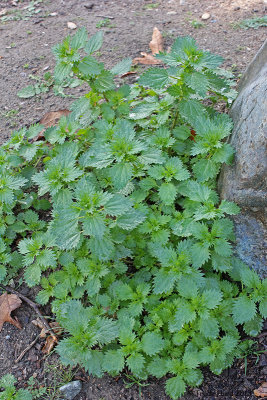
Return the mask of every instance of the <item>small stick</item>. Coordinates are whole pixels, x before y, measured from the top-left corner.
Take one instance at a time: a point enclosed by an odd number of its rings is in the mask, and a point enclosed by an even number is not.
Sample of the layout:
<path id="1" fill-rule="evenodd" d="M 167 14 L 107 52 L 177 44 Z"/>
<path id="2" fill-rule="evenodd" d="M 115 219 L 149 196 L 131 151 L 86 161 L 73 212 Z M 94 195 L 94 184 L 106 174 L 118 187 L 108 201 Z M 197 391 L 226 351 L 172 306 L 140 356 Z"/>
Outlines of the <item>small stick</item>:
<path id="1" fill-rule="evenodd" d="M 265 337 L 267 335 L 267 331 L 265 332 L 264 332 L 258 335 L 257 338 Z"/>
<path id="2" fill-rule="evenodd" d="M 24 356 L 34 345 L 38 340 L 40 336 L 41 335 L 37 335 L 35 339 L 26 347 L 15 361 L 15 363 L 18 363 Z"/>
<path id="3" fill-rule="evenodd" d="M 110 16 L 100 15 L 96 15 L 96 17 L 98 17 L 110 19 L 114 19 L 116 17 Z"/>
<path id="4" fill-rule="evenodd" d="M 36 303 L 35 303 L 31 300 L 25 296 L 21 294 L 15 290 L 11 288 L 0 284 L 0 288 L 16 295 L 19 297 L 32 307 L 39 317 L 46 329 L 50 332 L 51 332 L 51 336 L 52 336 L 54 340 L 57 340 L 57 336 L 55 334 L 53 330 L 48 323 L 41 313 Z"/>

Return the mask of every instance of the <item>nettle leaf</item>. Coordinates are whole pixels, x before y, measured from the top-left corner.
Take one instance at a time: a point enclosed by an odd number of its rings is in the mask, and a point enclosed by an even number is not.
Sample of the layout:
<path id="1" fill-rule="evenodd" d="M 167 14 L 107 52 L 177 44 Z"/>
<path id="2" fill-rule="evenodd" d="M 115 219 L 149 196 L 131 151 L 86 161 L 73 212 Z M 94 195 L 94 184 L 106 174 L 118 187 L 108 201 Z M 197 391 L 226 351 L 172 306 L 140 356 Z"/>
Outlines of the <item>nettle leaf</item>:
<path id="1" fill-rule="evenodd" d="M 177 194 L 177 190 L 175 186 L 171 183 L 163 183 L 160 187 L 158 192 L 161 200 L 165 205 L 170 205 L 174 203 Z"/>
<path id="2" fill-rule="evenodd" d="M 133 173 L 133 168 L 131 164 L 129 163 L 117 163 L 111 167 L 110 170 L 110 176 L 113 183 L 116 189 L 121 189 L 125 187 L 128 182 L 131 178 Z"/>
<path id="3" fill-rule="evenodd" d="M 140 374 L 141 374 L 145 364 L 145 359 L 143 355 L 139 353 L 133 353 L 127 358 L 126 363 L 132 373 L 138 376 Z"/>
<path id="4" fill-rule="evenodd" d="M 91 54 L 98 50 L 102 47 L 103 41 L 103 33 L 102 31 L 98 31 L 95 35 L 91 36 L 87 43 L 86 44 L 84 50 L 89 54 Z"/>
<path id="5" fill-rule="evenodd" d="M 245 322 L 247 322 L 253 319 L 256 313 L 256 306 L 254 302 L 250 298 L 245 295 L 241 295 L 236 299 L 235 300 L 233 306 L 233 317 L 236 324 L 241 324 Z"/>
<path id="6" fill-rule="evenodd" d="M 118 374 L 123 370 L 124 366 L 124 356 L 122 351 L 120 350 L 109 350 L 104 354 L 103 365 L 103 369 L 107 372 L 114 374 Z"/>
<path id="7" fill-rule="evenodd" d="M 160 89 L 167 85 L 169 81 L 169 78 L 168 73 L 165 69 L 159 68 L 151 68 L 147 71 L 140 77 L 139 82 L 140 85 L 147 86 L 156 89 Z"/>
<path id="8" fill-rule="evenodd" d="M 185 393 L 186 388 L 184 380 L 179 376 L 177 376 L 167 380 L 166 383 L 165 388 L 166 386 L 166 392 L 173 400 L 177 399 L 182 396 L 181 395 Z"/>
<path id="9" fill-rule="evenodd" d="M 209 87 L 209 81 L 207 77 L 203 74 L 199 72 L 192 72 L 194 73 L 189 73 L 185 75 L 185 83 L 197 93 L 201 96 L 204 97 Z"/>
<path id="10" fill-rule="evenodd" d="M 202 159 L 198 161 L 193 165 L 193 171 L 197 180 L 200 182 L 203 182 L 215 177 L 216 177 L 219 171 L 219 164 L 214 162 L 212 159 Z"/>
<path id="11" fill-rule="evenodd" d="M 125 58 L 120 62 L 115 65 L 110 71 L 111 72 L 115 75 L 122 75 L 126 73 L 130 70 L 132 63 L 132 59 L 130 58 Z"/>
<path id="12" fill-rule="evenodd" d="M 160 352 L 164 347 L 164 341 L 159 333 L 153 332 L 148 332 L 143 335 L 142 340 L 141 342 L 143 351 L 150 356 L 154 355 Z"/>

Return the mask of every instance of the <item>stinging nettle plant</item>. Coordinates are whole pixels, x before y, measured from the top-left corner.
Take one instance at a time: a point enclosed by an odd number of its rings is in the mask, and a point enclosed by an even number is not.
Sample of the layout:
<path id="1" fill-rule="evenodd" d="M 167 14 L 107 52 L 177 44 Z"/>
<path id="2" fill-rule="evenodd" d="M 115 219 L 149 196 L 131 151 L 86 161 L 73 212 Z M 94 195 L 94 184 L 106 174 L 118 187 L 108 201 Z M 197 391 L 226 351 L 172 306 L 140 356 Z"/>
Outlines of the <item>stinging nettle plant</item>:
<path id="1" fill-rule="evenodd" d="M 176 39 L 170 52 L 156 55 L 167 67 L 147 69 L 136 84 L 117 87 L 114 78 L 130 70 L 131 60 L 127 58 L 109 70 L 91 55 L 103 45 L 101 31 L 88 39 L 86 29 L 81 29 L 72 37 L 68 37 L 53 49 L 56 58 L 55 79 L 64 81 L 71 73 L 89 85 L 90 91 L 73 103 L 70 116 L 61 118 L 58 126 L 46 129 L 45 140 L 32 140 L 44 127 L 37 125 L 17 131 L 0 150 L 0 207 L 1 211 L 0 280 L 5 283 L 23 266 L 25 282 L 30 286 L 42 285 L 36 300 L 41 304 L 50 303 L 58 321 L 67 333 L 56 348 L 64 364 L 82 365 L 90 374 L 101 376 L 106 372 L 116 375 L 125 370 L 139 380 L 167 375 L 166 392 L 173 399 L 179 398 L 189 386 L 198 386 L 203 379 L 200 367 L 207 366 L 218 375 L 241 355 L 246 342 L 243 335 L 256 336 L 261 329 L 267 306 L 267 282 L 232 255 L 233 223 L 227 216 L 236 214 L 240 209 L 233 203 L 219 199 L 216 189 L 216 178 L 223 163 L 230 163 L 233 158 L 233 149 L 224 139 L 231 133 L 232 123 L 228 115 L 218 113 L 214 106 L 219 101 L 232 101 L 234 94 L 230 73 L 220 68 L 223 58 L 198 49 L 194 40 L 186 37 Z"/>

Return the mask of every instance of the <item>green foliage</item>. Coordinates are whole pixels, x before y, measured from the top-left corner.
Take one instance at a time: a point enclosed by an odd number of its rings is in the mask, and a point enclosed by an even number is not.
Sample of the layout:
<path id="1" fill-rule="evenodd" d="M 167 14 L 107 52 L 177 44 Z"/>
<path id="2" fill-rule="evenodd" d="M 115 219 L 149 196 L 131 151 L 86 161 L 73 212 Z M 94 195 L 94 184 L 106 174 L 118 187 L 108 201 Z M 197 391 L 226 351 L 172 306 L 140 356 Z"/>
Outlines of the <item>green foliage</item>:
<path id="1" fill-rule="evenodd" d="M 267 25 L 267 17 L 266 15 L 262 17 L 258 17 L 247 19 L 242 20 L 234 25 L 235 28 L 239 28 L 248 29 L 250 28 L 257 29 L 260 27 L 266 27 Z"/>
<path id="2" fill-rule="evenodd" d="M 3 391 L 0 392 L 0 399 L 3 400 L 33 400 L 32 394 L 27 390 L 23 389 L 16 390 L 15 385 L 16 380 L 14 376 L 10 374 L 7 374 L 1 378 L 0 381 L 0 387 Z"/>
<path id="3" fill-rule="evenodd" d="M 92 56 L 102 45 L 102 36 L 100 32 L 88 39 L 86 31 L 82 29 L 53 48 L 57 61 L 55 74 L 60 82 L 73 73 L 90 87 L 90 91 L 71 105 L 72 114 L 61 119 L 58 126 L 46 129 L 44 142 L 32 140 L 43 128 L 37 125 L 15 132 L 10 140 L 0 148 L 0 209 L 1 213 L 0 280 L 5 283 L 23 266 L 25 282 L 30 286 L 41 284 L 42 288 L 37 296 L 39 304 L 51 303 L 53 311 L 67 334 L 56 348 L 64 364 L 80 365 L 93 375 L 102 376 L 105 371 L 115 376 L 125 369 L 139 382 L 151 375 L 158 378 L 170 374 L 165 390 L 174 400 L 182 395 L 188 385 L 195 386 L 202 382 L 201 366 L 208 366 L 217 375 L 240 356 L 241 332 L 256 336 L 266 315 L 266 281 L 261 281 L 256 274 L 232 255 L 233 224 L 227 216 L 236 214 L 239 210 L 235 204 L 220 200 L 216 191 L 216 178 L 223 163 L 231 163 L 234 151 L 224 140 L 231 133 L 232 123 L 227 115 L 218 113 L 206 104 L 223 100 L 231 102 L 233 97 L 232 84 L 228 72 L 221 69 L 222 58 L 200 50 L 191 38 L 177 38 L 169 53 L 161 53 L 157 56 L 166 64 L 166 68 L 151 68 L 144 73 L 136 85 L 116 87 L 114 77 L 130 68 L 129 59 L 124 60 L 109 71 Z M 81 56 L 80 49 L 84 49 L 86 56 Z"/>

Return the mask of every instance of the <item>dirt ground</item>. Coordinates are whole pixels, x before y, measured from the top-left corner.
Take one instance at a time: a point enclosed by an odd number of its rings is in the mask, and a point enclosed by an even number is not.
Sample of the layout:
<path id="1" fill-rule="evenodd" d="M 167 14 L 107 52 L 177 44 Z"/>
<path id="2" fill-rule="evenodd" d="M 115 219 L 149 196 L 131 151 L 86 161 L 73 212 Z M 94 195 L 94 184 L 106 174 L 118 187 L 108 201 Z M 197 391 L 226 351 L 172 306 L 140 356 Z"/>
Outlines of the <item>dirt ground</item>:
<path id="1" fill-rule="evenodd" d="M 52 72 L 55 62 L 50 49 L 68 34 L 73 32 L 67 27 L 67 22 L 73 22 L 79 27 L 85 26 L 91 35 L 98 30 L 97 26 L 108 16 L 109 25 L 102 28 L 105 33 L 104 45 L 99 58 L 109 67 L 126 56 L 134 57 L 139 56 L 141 51 L 149 51 L 148 45 L 154 25 L 158 27 L 164 37 L 166 48 L 178 36 L 190 35 L 196 39 L 200 47 L 223 56 L 225 60 L 225 67 L 231 69 L 238 78 L 266 38 L 266 28 L 244 30 L 234 25 L 244 19 L 266 15 L 267 5 L 263 0 L 188 0 L 183 1 L 177 0 L 48 0 L 39 1 L 0 0 L 0 143 L 4 142 L 10 135 L 12 131 L 38 121 L 46 112 L 67 108 L 74 99 L 55 96 L 52 91 L 30 99 L 22 99 L 17 96 L 17 91 L 34 82 L 30 75 L 42 77 L 46 71 Z M 75 400 L 114 400 L 118 399 L 133 400 L 141 399 L 164 400 L 168 398 L 164 392 L 164 381 L 150 380 L 149 386 L 139 387 L 135 384 L 129 388 L 125 387 L 126 376 L 115 379 L 107 376 L 101 379 L 88 378 L 82 371 L 61 371 L 55 353 L 45 358 L 41 351 L 42 344 L 39 339 L 33 348 L 16 364 L 16 359 L 40 331 L 30 322 L 36 317 L 32 309 L 24 304 L 13 314 L 18 317 L 23 327 L 21 331 L 6 323 L 0 334 L 0 376 L 10 372 L 16 376 L 21 387 L 26 386 L 30 376 L 34 375 L 40 384 L 51 386 L 50 393 L 43 399 L 52 400 L 58 399 L 55 394 L 57 385 L 77 377 L 83 380 L 83 390 Z M 189 390 L 183 400 L 201 399 L 206 400 L 249 400 L 256 399 L 252 392 L 266 379 L 267 367 L 267 355 L 258 353 L 248 356 L 247 361 L 239 360 L 228 370 L 218 377 L 205 371 L 205 381 L 199 389 Z M 34 300 L 34 292 L 22 286 L 16 290 Z M 262 337 L 257 339 L 256 350 L 267 350 Z M 18 20 L 1 21 L 1 12 L 7 16 L 18 16 Z M 76 88 L 70 92 L 78 96 L 83 92 L 84 88 Z M 210 18 L 204 22 L 201 17 L 204 12 L 210 13 Z M 32 3 L 31 11 L 23 9 Z M 200 28 L 198 22 L 204 24 Z"/>

